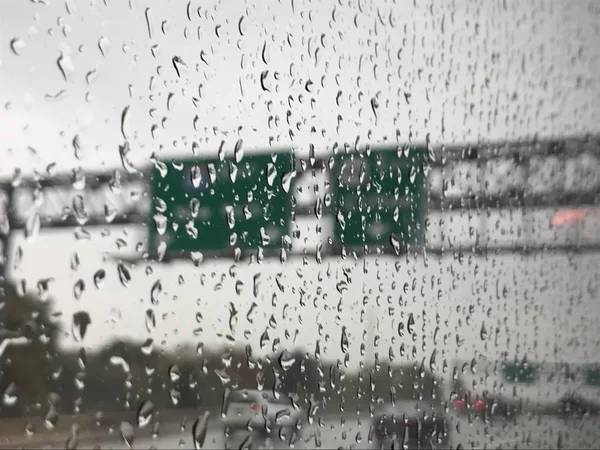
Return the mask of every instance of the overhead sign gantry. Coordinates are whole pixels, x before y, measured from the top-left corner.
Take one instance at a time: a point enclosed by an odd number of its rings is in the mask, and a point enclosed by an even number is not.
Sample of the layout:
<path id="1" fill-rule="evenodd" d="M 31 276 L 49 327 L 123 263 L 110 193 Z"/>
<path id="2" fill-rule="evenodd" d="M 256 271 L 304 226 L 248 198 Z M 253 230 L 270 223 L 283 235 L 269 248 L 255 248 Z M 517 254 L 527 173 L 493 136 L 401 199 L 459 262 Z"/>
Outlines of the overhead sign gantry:
<path id="1" fill-rule="evenodd" d="M 190 249 L 208 249 L 207 254 L 228 255 L 235 249 L 266 249 L 265 256 L 289 245 L 290 225 L 301 217 L 314 217 L 330 221 L 333 227 L 322 254 L 341 255 L 345 247 L 357 253 L 404 250 L 406 246 L 423 247 L 429 252 L 478 251 L 534 252 L 539 251 L 599 251 L 600 242 L 495 243 L 482 240 L 473 244 L 456 242 L 441 248 L 424 242 L 426 216 L 436 212 L 483 211 L 500 210 L 530 212 L 534 210 L 597 208 L 600 201 L 600 183 L 584 183 L 566 188 L 561 180 L 569 170 L 582 165 L 600 167 L 600 138 L 592 134 L 561 139 L 482 143 L 475 145 L 384 145 L 354 149 L 350 146 L 340 146 L 326 158 L 297 159 L 287 150 L 237 157 L 164 160 L 134 174 L 121 170 L 93 173 L 74 170 L 72 174 L 52 175 L 39 174 L 31 178 L 20 176 L 0 182 L 6 205 L 0 213 L 0 236 L 3 246 L 2 272 L 10 257 L 10 241 L 15 232 L 33 223 L 44 229 L 140 224 L 148 226 L 148 254 L 140 254 L 138 259 L 156 259 L 159 244 L 175 258 L 188 258 Z M 325 175 L 329 187 L 311 205 L 297 203 L 294 198 L 299 185 L 310 181 L 315 173 Z M 506 163 L 513 165 L 522 179 L 501 191 L 487 192 L 487 175 Z M 466 192 L 447 193 L 445 188 L 465 167 L 479 174 L 480 186 Z M 530 174 L 537 172 L 555 180 L 542 187 L 532 184 Z M 165 217 L 157 226 L 155 218 L 157 212 Z M 439 186 L 431 181 L 436 177 L 443 181 Z M 165 178 L 158 182 L 165 168 Z"/>

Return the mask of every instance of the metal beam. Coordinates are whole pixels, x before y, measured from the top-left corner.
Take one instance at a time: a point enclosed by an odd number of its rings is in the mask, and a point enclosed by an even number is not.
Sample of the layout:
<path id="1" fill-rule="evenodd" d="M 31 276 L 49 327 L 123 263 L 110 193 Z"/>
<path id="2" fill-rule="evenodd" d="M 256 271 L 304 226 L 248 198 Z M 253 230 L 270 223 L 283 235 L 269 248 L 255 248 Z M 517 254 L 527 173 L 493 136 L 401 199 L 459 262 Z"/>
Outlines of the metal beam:
<path id="1" fill-rule="evenodd" d="M 74 188 L 75 185 L 82 184 L 85 189 L 93 189 L 118 182 L 125 183 L 129 183 L 149 180 L 149 172 L 144 170 L 134 173 L 129 173 L 125 171 L 116 169 L 101 172 L 87 171 L 71 171 L 71 173 L 62 173 L 51 176 L 40 175 L 35 177 L 23 177 L 17 180 L 4 180 L 0 181 L 0 189 L 4 189 L 9 185 L 15 188 L 28 188 L 32 189 L 54 187 L 65 187 Z"/>
<path id="2" fill-rule="evenodd" d="M 587 134 L 567 137 L 563 139 L 544 139 L 528 141 L 515 140 L 511 141 L 484 141 L 477 143 L 453 144 L 430 144 L 434 158 L 430 162 L 433 167 L 447 165 L 454 162 L 467 162 L 477 160 L 481 162 L 503 159 L 519 160 L 522 158 L 538 156 L 552 156 L 573 157 L 586 152 L 600 156 L 600 135 Z M 150 178 L 150 168 L 145 168 L 135 173 L 129 173 L 121 169 L 113 169 L 100 172 L 92 171 L 72 171 L 51 176 L 41 175 L 34 177 L 21 177 L 19 181 L 5 180 L 0 181 L 0 189 L 4 189 L 9 185 L 16 187 L 44 188 L 49 187 L 72 186 L 75 180 L 85 180 L 85 189 L 93 189 L 99 186 L 109 184 L 118 176 L 124 184 L 139 181 L 149 182 Z M 374 150 L 393 148 L 396 144 L 402 148 L 402 144 L 388 143 L 384 144 L 375 144 L 370 147 Z M 317 158 L 313 167 L 326 167 L 328 159 Z M 428 143 L 414 143 L 413 146 L 426 146 Z"/>
<path id="3" fill-rule="evenodd" d="M 71 207 L 73 195 L 57 195 L 60 201 L 55 214 L 41 215 L 40 219 L 42 228 L 54 229 L 80 226 L 84 227 L 148 223 L 148 197 L 132 203 L 120 198 L 117 205 L 118 212 L 112 221 L 107 220 L 100 208 L 96 208 L 94 195 L 99 195 L 117 180 L 124 188 L 133 183 L 148 185 L 151 175 L 148 169 L 132 174 L 119 170 L 96 172 L 75 171 L 50 177 L 44 176 L 0 181 L 0 188 L 9 194 L 9 221 L 13 230 L 25 227 L 27 218 L 14 209 L 13 195 L 16 190 L 30 190 L 31 194 L 39 188 L 50 196 L 53 189 L 79 191 L 88 196 L 89 216 L 83 224 L 74 217 L 72 211 L 63 215 L 63 207 Z M 465 163 L 481 167 L 482 162 L 508 160 L 527 166 L 529 161 L 546 156 L 559 157 L 561 161 L 586 153 L 600 158 L 600 136 L 587 135 L 570 137 L 558 140 L 484 142 L 476 144 L 432 145 L 432 166 L 446 168 L 451 172 L 456 163 Z M 596 207 L 600 202 L 600 186 L 578 192 L 555 191 L 543 193 L 527 193 L 523 186 L 517 186 L 506 194 L 486 195 L 481 193 L 445 197 L 431 187 L 427 204 L 428 211 L 488 210 L 493 209 L 535 209 L 565 207 Z M 314 206 L 305 204 L 295 206 L 295 217 L 310 217 L 315 215 Z M 320 171 L 327 166 L 327 159 L 316 160 L 312 167 L 307 165 L 307 172 Z M 394 144 L 373 145 L 371 149 L 390 148 Z M 331 209 L 323 206 L 323 214 L 331 213 Z"/>
<path id="4" fill-rule="evenodd" d="M 44 229 L 60 229 L 80 227 L 86 228 L 86 227 L 109 226 L 122 225 L 143 224 L 148 222 L 148 215 L 141 215 L 135 211 L 132 212 L 127 212 L 117 215 L 112 221 L 108 221 L 105 217 L 97 216 L 91 216 L 85 223 L 81 224 L 75 217 L 71 216 L 66 217 L 62 220 L 41 220 L 41 227 Z M 24 226 L 22 223 L 17 223 L 17 228 Z"/>
<path id="5" fill-rule="evenodd" d="M 569 207 L 573 208 L 600 207 L 600 187 L 593 190 L 582 192 L 556 192 L 529 194 L 522 192 L 514 192 L 501 195 L 482 197 L 478 195 L 442 197 L 433 193 L 427 201 L 427 210 L 434 212 L 440 211 L 477 210 L 520 209 L 525 208 L 529 210 Z M 91 213 L 88 218 L 80 223 L 71 213 L 67 215 L 58 214 L 53 217 L 40 217 L 42 227 L 55 229 L 77 226 L 95 226 L 131 224 L 144 223 L 148 222 L 147 206 L 148 200 L 144 199 L 137 203 L 130 204 L 120 208 L 114 219 L 109 220 L 102 214 Z M 294 211 L 295 217 L 315 217 L 315 205 L 304 205 L 295 205 Z M 27 219 L 22 213 L 18 215 L 13 213 L 11 226 L 13 230 L 25 227 Z M 332 214 L 332 208 L 324 205 L 321 201 L 322 215 Z"/>
<path id="6" fill-rule="evenodd" d="M 537 209 L 561 208 L 568 207 L 575 208 L 600 207 L 600 188 L 592 191 L 564 193 L 555 192 L 546 194 L 506 193 L 508 194 L 482 197 L 476 195 L 466 196 L 456 196 L 442 198 L 438 196 L 430 196 L 427 202 L 427 208 L 429 212 L 466 210 L 517 209 L 527 208 L 528 210 Z M 297 217 L 315 216 L 315 205 L 297 205 L 294 210 Z M 331 206 L 324 206 L 321 201 L 322 215 L 331 214 L 332 210 Z"/>
<path id="7" fill-rule="evenodd" d="M 385 245 L 379 248 L 372 248 L 368 250 L 353 248 L 330 248 L 324 247 L 318 252 L 314 249 L 305 249 L 285 252 L 285 260 L 291 260 L 299 258 L 326 259 L 360 259 L 364 257 L 380 256 L 385 257 L 408 257 L 420 255 L 451 256 L 461 256 L 475 255 L 479 256 L 492 255 L 516 255 L 531 256 L 541 254 L 555 253 L 582 254 L 600 252 L 600 242 L 591 242 L 579 244 L 562 243 L 546 244 L 490 244 L 484 247 L 473 245 L 468 245 L 456 247 L 432 246 L 405 250 L 397 254 L 391 246 Z M 173 254 L 167 254 L 160 258 L 155 254 L 146 253 L 145 255 L 133 256 L 125 256 L 115 255 L 111 258 L 115 260 L 134 264 L 140 262 L 153 262 L 170 263 L 188 261 L 192 264 L 201 265 L 208 261 L 225 260 L 240 261 L 277 258 L 282 259 L 282 250 L 269 250 L 245 249 L 240 252 L 240 257 L 236 259 L 234 249 L 228 249 L 222 252 L 202 252 L 199 260 L 197 255 L 193 258 L 190 252 L 181 252 Z"/>

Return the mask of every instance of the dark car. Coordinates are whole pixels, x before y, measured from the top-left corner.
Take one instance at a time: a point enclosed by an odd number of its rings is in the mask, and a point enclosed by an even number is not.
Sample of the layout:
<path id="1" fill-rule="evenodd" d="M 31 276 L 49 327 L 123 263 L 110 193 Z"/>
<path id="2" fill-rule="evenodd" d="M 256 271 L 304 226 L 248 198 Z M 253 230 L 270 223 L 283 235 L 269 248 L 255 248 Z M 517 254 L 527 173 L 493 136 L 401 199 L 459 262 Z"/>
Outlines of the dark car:
<path id="1" fill-rule="evenodd" d="M 270 392 L 254 390 L 238 390 L 231 393 L 226 402 L 223 409 L 223 424 L 228 434 L 240 431 L 247 432 L 251 430 L 256 434 L 265 435 L 277 434 L 289 437 L 295 430 L 299 430 L 303 418 L 305 414 L 302 409 L 293 406 L 289 396 L 281 395 L 276 397 Z"/>
<path id="2" fill-rule="evenodd" d="M 600 413 L 600 404 L 587 399 L 580 394 L 573 393 L 563 397 L 559 402 L 559 411 L 561 415 L 568 416 L 582 416 L 586 415 L 595 416 Z"/>
<path id="3" fill-rule="evenodd" d="M 450 442 L 449 421 L 442 406 L 433 406 L 431 402 L 411 400 L 402 400 L 393 405 L 385 405 L 374 417 L 371 428 L 370 437 L 377 448 L 425 449 L 450 448 Z"/>

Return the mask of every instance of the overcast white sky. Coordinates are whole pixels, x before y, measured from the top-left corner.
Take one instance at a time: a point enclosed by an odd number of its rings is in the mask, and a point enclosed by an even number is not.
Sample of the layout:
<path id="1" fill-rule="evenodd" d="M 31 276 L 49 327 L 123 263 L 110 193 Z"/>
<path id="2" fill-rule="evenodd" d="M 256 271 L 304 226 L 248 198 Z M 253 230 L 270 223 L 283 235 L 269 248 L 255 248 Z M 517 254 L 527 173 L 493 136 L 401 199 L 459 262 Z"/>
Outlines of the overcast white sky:
<path id="1" fill-rule="evenodd" d="M 29 2 L 5 0 L 0 4 L 0 96 L 4 105 L 0 113 L 1 174 L 11 176 L 15 169 L 44 171 L 54 162 L 57 170 L 114 168 L 120 165 L 118 146 L 129 140 L 133 162 L 140 167 L 149 164 L 149 155 L 190 155 L 193 141 L 202 155 L 214 155 L 222 139 L 231 151 L 240 137 L 247 149 L 294 145 L 301 155 L 314 143 L 319 154 L 330 155 L 333 141 L 381 142 L 384 138 L 423 141 L 427 132 L 436 143 L 597 132 L 600 109 L 599 9 L 596 2 L 505 2 L 455 2 L 327 1 L 274 0 L 234 2 L 188 1 L 63 1 Z M 352 365 L 357 364 L 363 325 L 357 323 L 364 297 L 369 297 L 364 309 L 380 320 L 382 355 L 392 342 L 398 355 L 397 323 L 413 312 L 418 325 L 417 357 L 429 356 L 434 347 L 447 357 L 471 358 L 476 350 L 495 358 L 502 352 L 535 354 L 530 359 L 600 359 L 594 321 L 600 319 L 596 293 L 587 290 L 588 283 L 595 287 L 599 257 L 497 257 L 482 261 L 467 258 L 461 265 L 450 258 L 406 264 L 405 260 L 372 260 L 364 263 L 295 261 L 238 267 L 236 276 L 229 275 L 229 262 L 154 267 L 150 276 L 142 264 L 133 270 L 130 287 L 120 285 L 115 263 L 103 260 L 103 251 L 114 251 L 117 237 L 126 240 L 129 250 L 144 238 L 144 229 L 113 227 L 109 236 L 94 235 L 91 241 L 77 242 L 71 232 L 44 234 L 24 246 L 24 260 L 14 276 L 26 278 L 31 288 L 42 278 L 54 277 L 50 291 L 68 324 L 73 311 L 89 310 L 93 323 L 83 344 L 92 348 L 116 336 L 143 339 L 150 336 L 163 345 L 225 342 L 217 333 L 227 333 L 230 301 L 240 311 L 236 339 L 245 344 L 244 329 L 250 330 L 249 341 L 256 347 L 272 313 L 278 324 L 269 334 L 283 338 L 298 331 L 297 343 L 312 350 L 319 338 L 331 357 L 340 357 L 341 325 L 346 325 L 351 335 Z M 160 278 L 164 288 L 159 306 L 150 304 L 150 287 Z M 145 330 L 144 312 L 149 308 L 157 309 L 157 328 L 149 333 Z M 108 272 L 104 289 L 95 290 L 92 274 L 102 267 Z M 81 300 L 73 300 L 73 284 L 81 277 L 87 285 Z M 519 224 L 504 217 L 498 232 L 512 235 Z M 481 340 L 482 322 L 490 335 L 498 326 L 498 345 Z M 353 270 L 348 289 L 340 294 L 335 285 L 345 279 L 342 268 Z M 252 296 L 252 277 L 260 271 L 262 283 L 257 299 Z M 254 300 L 258 304 L 254 325 L 246 322 L 246 312 Z M 76 251 L 82 263 L 77 271 L 70 270 L 70 259 Z M 172 61 L 177 55 L 185 64 L 178 77 Z M 281 271 L 285 292 L 280 292 L 273 280 Z M 506 298 L 496 299 L 496 284 L 507 289 Z M 72 143 L 77 134 L 82 146 L 77 158 Z M 416 276 L 416 292 L 401 293 Z M 439 336 L 448 336 L 433 344 L 437 313 Z M 376 301 L 395 305 L 393 316 Z M 431 277 L 440 277 L 440 288 L 431 289 Z M 454 220 L 449 229 L 464 227 L 464 220 Z M 121 126 L 122 111 L 129 107 L 128 120 Z M 241 295 L 236 294 L 237 279 L 245 285 Z M 67 336 L 65 344 L 83 345 Z M 202 312 L 201 324 L 196 323 L 196 312 Z M 318 323 L 326 328 L 318 338 Z M 202 327 L 199 337 L 192 330 Z"/>

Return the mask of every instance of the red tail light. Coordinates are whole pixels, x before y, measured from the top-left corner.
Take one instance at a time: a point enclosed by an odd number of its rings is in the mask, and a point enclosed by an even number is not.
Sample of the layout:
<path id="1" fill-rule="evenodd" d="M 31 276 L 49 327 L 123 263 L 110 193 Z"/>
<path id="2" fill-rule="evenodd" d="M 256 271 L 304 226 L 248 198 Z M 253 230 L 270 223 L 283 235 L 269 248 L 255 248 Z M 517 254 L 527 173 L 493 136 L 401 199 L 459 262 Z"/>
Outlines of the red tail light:
<path id="1" fill-rule="evenodd" d="M 456 409 L 464 409 L 466 406 L 465 401 L 462 399 L 456 399 L 458 400 L 454 400 L 453 405 Z"/>
<path id="2" fill-rule="evenodd" d="M 474 400 L 471 404 L 471 408 L 475 411 L 479 412 L 484 410 L 485 408 L 485 403 L 481 400 Z M 456 399 L 458 400 L 454 400 L 453 405 L 455 409 L 460 410 L 466 409 L 467 405 L 465 401 L 462 399 Z"/>
<path id="3" fill-rule="evenodd" d="M 251 408 L 255 411 L 257 412 L 260 411 L 261 407 L 261 405 L 259 403 L 255 402 L 251 404 Z"/>

